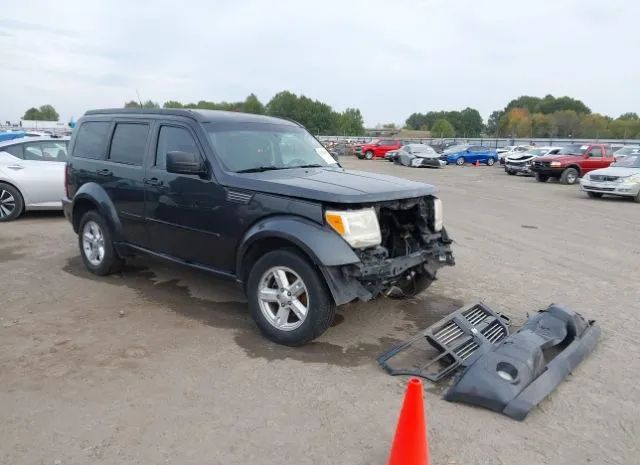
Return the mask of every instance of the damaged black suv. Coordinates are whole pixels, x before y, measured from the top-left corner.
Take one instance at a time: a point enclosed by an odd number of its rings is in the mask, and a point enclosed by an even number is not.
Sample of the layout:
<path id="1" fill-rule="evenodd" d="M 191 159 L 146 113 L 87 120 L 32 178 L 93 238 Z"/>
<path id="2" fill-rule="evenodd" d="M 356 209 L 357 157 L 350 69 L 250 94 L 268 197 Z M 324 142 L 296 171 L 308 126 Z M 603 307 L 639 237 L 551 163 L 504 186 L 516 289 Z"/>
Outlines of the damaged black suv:
<path id="1" fill-rule="evenodd" d="M 264 116 L 219 111 L 114 109 L 89 111 L 79 120 L 71 140 L 65 181 L 67 198 L 63 199 L 64 211 L 78 237 L 82 261 L 90 271 L 101 276 L 118 271 L 128 256 L 144 253 L 212 272 L 220 277 L 236 280 L 245 289 L 251 314 L 265 337 L 285 345 L 301 345 L 319 336 L 332 324 L 336 306 L 358 299 L 367 301 L 382 293 L 411 296 L 425 289 L 435 279 L 438 268 L 454 264 L 449 238 L 443 225 L 442 206 L 431 185 L 369 173 L 344 170 L 317 140 L 296 122 Z"/>

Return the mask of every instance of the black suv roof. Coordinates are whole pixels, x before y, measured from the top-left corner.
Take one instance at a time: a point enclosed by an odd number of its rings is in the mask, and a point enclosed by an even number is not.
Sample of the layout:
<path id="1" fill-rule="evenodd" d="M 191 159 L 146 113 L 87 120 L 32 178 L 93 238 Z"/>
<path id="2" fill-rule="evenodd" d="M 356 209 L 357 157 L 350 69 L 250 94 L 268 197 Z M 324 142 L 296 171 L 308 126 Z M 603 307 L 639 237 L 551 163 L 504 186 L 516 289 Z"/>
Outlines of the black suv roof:
<path id="1" fill-rule="evenodd" d="M 151 109 L 129 108 L 112 108 L 110 109 L 98 109 L 86 111 L 84 116 L 93 115 L 125 115 L 129 114 L 144 115 L 167 115 L 188 117 L 199 122 L 236 122 L 240 123 L 247 122 L 281 124 L 296 126 L 301 126 L 297 122 L 285 119 L 262 115 L 238 112 L 215 110 L 191 109 Z"/>

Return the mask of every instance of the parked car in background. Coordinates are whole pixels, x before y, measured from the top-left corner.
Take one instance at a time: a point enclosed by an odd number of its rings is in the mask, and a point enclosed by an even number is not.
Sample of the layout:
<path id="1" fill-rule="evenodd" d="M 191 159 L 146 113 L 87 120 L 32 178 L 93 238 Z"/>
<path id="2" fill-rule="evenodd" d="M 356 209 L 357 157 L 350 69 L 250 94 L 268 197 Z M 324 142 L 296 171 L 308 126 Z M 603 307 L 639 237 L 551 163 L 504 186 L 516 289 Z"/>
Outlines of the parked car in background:
<path id="1" fill-rule="evenodd" d="M 518 145 L 516 146 L 507 146 L 509 150 L 505 150 L 497 149 L 496 151 L 499 157 L 499 161 L 501 165 L 504 165 L 507 157 L 515 155 L 525 152 L 535 147 L 528 145 Z"/>
<path id="2" fill-rule="evenodd" d="M 356 151 L 356 156 L 360 159 L 365 159 L 370 160 L 376 158 L 383 158 L 388 151 L 399 149 L 402 145 L 399 139 L 376 139 L 368 143 L 364 144 L 360 146 L 359 151 Z"/>
<path id="3" fill-rule="evenodd" d="M 626 146 L 619 149 L 614 152 L 614 157 L 617 161 L 617 159 L 625 157 L 629 155 L 633 155 L 640 154 L 640 146 L 636 145 L 631 145 L 633 146 Z"/>
<path id="4" fill-rule="evenodd" d="M 64 195 L 64 177 L 67 154 L 68 138 L 37 137 L 39 138 L 24 137 L 0 142 L 0 221 L 10 221 L 16 219 L 26 210 L 62 210 L 61 200 Z"/>
<path id="5" fill-rule="evenodd" d="M 636 202 L 640 202 L 640 153 L 626 155 L 622 158 L 617 160 L 607 168 L 595 170 L 588 173 L 581 179 L 580 184 L 581 190 L 587 193 L 590 198 L 599 198 L 605 195 L 610 195 L 628 197 L 633 198 Z"/>
<path id="6" fill-rule="evenodd" d="M 460 145 L 451 147 L 444 151 L 440 158 L 448 163 L 446 164 L 456 164 L 460 166 L 464 165 L 466 163 L 475 163 L 477 162 L 484 163 L 490 166 L 494 165 L 497 160 L 497 155 L 494 149 L 479 145 L 465 145 Z"/>
<path id="7" fill-rule="evenodd" d="M 432 141 L 429 145 L 438 153 L 442 153 L 449 148 L 456 145 L 460 145 L 459 143 L 455 142 L 444 142 Z"/>
<path id="8" fill-rule="evenodd" d="M 571 144 L 562 148 L 556 155 L 550 156 L 539 157 L 534 160 L 531 168 L 539 182 L 545 182 L 550 178 L 559 179 L 562 184 L 575 184 L 581 176 L 591 171 L 607 167 L 615 161 L 609 144 Z"/>
<path id="9" fill-rule="evenodd" d="M 507 156 L 505 160 L 505 172 L 511 175 L 521 174 L 528 175 L 532 175 L 531 166 L 534 158 L 542 156 L 555 155 L 561 150 L 561 147 L 553 147 L 537 147 L 524 152 L 518 152 Z"/>
<path id="10" fill-rule="evenodd" d="M 446 162 L 440 159 L 440 157 L 434 149 L 427 145 L 423 144 L 408 144 L 403 146 L 397 151 L 395 153 L 394 159 L 395 163 L 410 167 L 430 167 L 439 168 L 445 166 Z"/>

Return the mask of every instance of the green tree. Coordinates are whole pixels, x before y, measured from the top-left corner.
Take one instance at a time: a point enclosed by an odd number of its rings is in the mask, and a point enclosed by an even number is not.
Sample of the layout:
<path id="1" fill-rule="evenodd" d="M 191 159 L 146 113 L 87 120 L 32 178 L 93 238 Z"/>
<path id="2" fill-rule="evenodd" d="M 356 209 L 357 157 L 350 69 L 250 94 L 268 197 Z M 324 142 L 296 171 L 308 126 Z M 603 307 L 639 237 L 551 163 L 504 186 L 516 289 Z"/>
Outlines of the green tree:
<path id="1" fill-rule="evenodd" d="M 344 112 L 339 114 L 337 120 L 337 131 L 338 135 L 355 136 L 364 134 L 364 124 L 360 109 L 348 108 Z"/>
<path id="2" fill-rule="evenodd" d="M 553 124 L 554 131 L 557 136 L 564 137 L 568 137 L 575 136 L 579 127 L 579 118 L 577 113 L 572 110 L 555 111 L 551 116 Z"/>
<path id="3" fill-rule="evenodd" d="M 266 105 L 266 111 L 268 115 L 278 117 L 288 117 L 294 119 L 298 108 L 298 98 L 296 94 L 288 91 L 283 91 L 276 94 Z"/>
<path id="4" fill-rule="evenodd" d="M 425 127 L 429 128 L 428 127 L 426 115 L 421 113 L 412 113 L 406 121 L 405 125 L 407 129 L 419 130 Z"/>
<path id="5" fill-rule="evenodd" d="M 534 137 L 551 137 L 553 134 L 553 122 L 551 116 L 540 113 L 536 113 L 530 116 L 531 121 L 532 133 Z"/>
<path id="6" fill-rule="evenodd" d="M 501 110 L 497 110 L 492 112 L 487 122 L 487 126 L 486 128 L 488 135 L 492 136 L 496 135 L 499 136 L 500 130 L 500 122 L 501 118 L 505 115 L 505 112 Z"/>
<path id="7" fill-rule="evenodd" d="M 628 112 L 623 114 L 618 117 L 619 120 L 638 120 L 639 118 L 638 114 L 634 112 Z"/>
<path id="8" fill-rule="evenodd" d="M 40 115 L 40 113 L 38 109 L 34 107 L 30 107 L 24 114 L 22 118 L 24 120 L 41 120 Z"/>
<path id="9" fill-rule="evenodd" d="M 251 93 L 245 100 L 242 105 L 242 111 L 249 113 L 260 114 L 264 114 L 265 110 L 264 105 L 260 101 L 255 94 Z"/>
<path id="10" fill-rule="evenodd" d="M 608 127 L 611 119 L 599 114 L 583 114 L 579 116 L 579 122 L 577 130 L 577 134 L 579 137 L 598 138 L 605 138 L 610 136 Z"/>
<path id="11" fill-rule="evenodd" d="M 46 121 L 59 121 L 59 115 L 53 106 L 47 104 L 39 107 L 40 119 Z"/>
<path id="12" fill-rule="evenodd" d="M 124 104 L 124 108 L 140 108 L 151 109 L 160 108 L 160 105 L 156 102 L 150 101 L 152 100 L 146 100 L 148 101 L 142 103 L 142 105 L 138 102 L 132 100 Z"/>
<path id="13" fill-rule="evenodd" d="M 455 130 L 453 126 L 450 122 L 445 119 L 439 119 L 435 121 L 431 129 L 432 136 L 437 137 L 444 138 L 453 137 L 455 134 Z"/>
<path id="14" fill-rule="evenodd" d="M 184 108 L 184 106 L 181 102 L 175 101 L 173 101 L 169 100 L 171 101 L 167 101 L 163 104 L 163 108 L 173 108 L 175 109 Z"/>
<path id="15" fill-rule="evenodd" d="M 461 129 L 463 133 L 467 136 L 476 137 L 480 135 L 484 127 L 483 120 L 479 112 L 475 109 L 468 107 L 460 112 L 462 128 L 457 128 L 459 133 Z"/>

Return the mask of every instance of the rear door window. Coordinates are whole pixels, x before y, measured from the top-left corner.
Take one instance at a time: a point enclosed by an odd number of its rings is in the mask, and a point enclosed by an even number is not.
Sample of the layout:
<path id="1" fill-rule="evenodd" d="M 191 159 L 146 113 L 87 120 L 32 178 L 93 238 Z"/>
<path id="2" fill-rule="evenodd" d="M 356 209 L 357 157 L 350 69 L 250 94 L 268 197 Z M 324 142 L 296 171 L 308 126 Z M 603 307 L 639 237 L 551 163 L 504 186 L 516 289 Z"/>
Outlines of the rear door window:
<path id="1" fill-rule="evenodd" d="M 142 165 L 147 144 L 147 140 L 149 132 L 149 125 L 138 123 L 117 123 L 114 131 L 109 155 L 109 159 L 114 162 L 133 165 Z"/>
<path id="2" fill-rule="evenodd" d="M 106 121 L 89 121 L 83 123 L 78 130 L 76 137 L 73 153 L 73 157 L 96 159 L 105 159 L 106 145 L 110 123 Z"/>
<path id="3" fill-rule="evenodd" d="M 50 162 L 67 162 L 67 141 L 42 141 L 40 142 L 32 142 L 24 144 L 24 160 Z"/>

